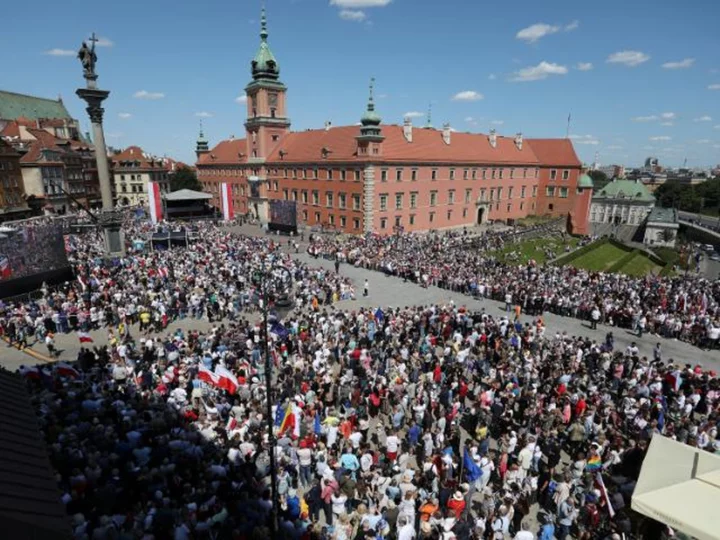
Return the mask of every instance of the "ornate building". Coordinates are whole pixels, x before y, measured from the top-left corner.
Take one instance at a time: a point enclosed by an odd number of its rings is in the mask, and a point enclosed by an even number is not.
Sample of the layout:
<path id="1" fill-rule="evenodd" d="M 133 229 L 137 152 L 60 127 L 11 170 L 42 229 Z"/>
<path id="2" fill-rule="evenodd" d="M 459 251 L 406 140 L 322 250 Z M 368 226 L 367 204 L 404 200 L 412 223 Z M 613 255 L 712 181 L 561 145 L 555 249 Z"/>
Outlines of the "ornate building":
<path id="1" fill-rule="evenodd" d="M 160 192 L 165 193 L 169 192 L 169 176 L 175 162 L 167 158 L 162 158 L 150 155 L 137 146 L 131 146 L 110 156 L 116 197 L 116 203 L 124 206 L 131 205 L 145 205 L 148 200 L 148 182 L 157 182 L 160 186 Z"/>
<path id="2" fill-rule="evenodd" d="M 30 209 L 27 207 L 20 163 L 20 154 L 7 142 L 0 138 L 0 222 L 10 220 L 26 217 L 30 214 Z"/>
<path id="3" fill-rule="evenodd" d="M 447 123 L 441 129 L 414 127 L 408 118 L 403 125 L 385 125 L 375 108 L 372 82 L 367 106 L 358 126 L 333 127 L 328 124 L 322 129 L 292 132 L 287 112 L 286 87 L 280 80 L 280 67 L 269 46 L 266 20 L 264 10 L 261 18 L 260 47 L 251 64 L 252 81 L 246 87 L 247 101 L 246 138 L 222 141 L 210 149 L 202 130 L 196 146 L 198 178 L 206 190 L 214 195 L 214 205 L 219 206 L 220 184 L 227 181 L 232 187 L 232 196 L 237 214 L 251 213 L 263 221 L 267 220 L 269 199 L 298 201 L 298 220 L 310 226 L 320 225 L 352 233 L 374 231 L 385 235 L 397 230 L 428 230 L 473 225 L 491 220 L 508 222 L 532 215 L 567 216 L 578 208 L 575 204 L 582 165 L 568 139 L 526 139 L 519 133 L 513 137 L 500 136 L 492 129 L 489 134 L 457 133 Z M 584 231 L 583 216 L 575 216 L 574 220 Z"/>

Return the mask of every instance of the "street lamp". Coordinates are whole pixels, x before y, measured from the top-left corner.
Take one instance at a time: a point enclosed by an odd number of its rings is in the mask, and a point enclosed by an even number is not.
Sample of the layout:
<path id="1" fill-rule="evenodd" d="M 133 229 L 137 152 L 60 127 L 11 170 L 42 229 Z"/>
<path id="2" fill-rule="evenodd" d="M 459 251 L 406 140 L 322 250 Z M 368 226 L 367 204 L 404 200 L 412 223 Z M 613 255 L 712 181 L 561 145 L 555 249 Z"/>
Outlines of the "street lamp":
<path id="1" fill-rule="evenodd" d="M 264 341 L 266 396 L 266 417 L 268 436 L 268 442 L 270 462 L 272 503 L 271 512 L 271 538 L 277 538 L 278 524 L 278 512 L 279 504 L 277 488 L 277 467 L 275 453 L 274 420 L 272 413 L 273 402 L 271 393 L 272 379 L 272 360 L 270 355 L 268 326 L 269 322 L 269 299 L 271 288 L 275 289 L 280 288 L 280 292 L 276 294 L 277 298 L 276 303 L 278 310 L 278 315 L 286 313 L 291 309 L 290 293 L 292 292 L 292 275 L 287 268 L 278 264 L 270 266 L 263 263 L 262 269 L 255 274 L 255 281 L 260 287 L 263 305 L 262 309 L 263 315 L 264 333 L 263 337 Z"/>

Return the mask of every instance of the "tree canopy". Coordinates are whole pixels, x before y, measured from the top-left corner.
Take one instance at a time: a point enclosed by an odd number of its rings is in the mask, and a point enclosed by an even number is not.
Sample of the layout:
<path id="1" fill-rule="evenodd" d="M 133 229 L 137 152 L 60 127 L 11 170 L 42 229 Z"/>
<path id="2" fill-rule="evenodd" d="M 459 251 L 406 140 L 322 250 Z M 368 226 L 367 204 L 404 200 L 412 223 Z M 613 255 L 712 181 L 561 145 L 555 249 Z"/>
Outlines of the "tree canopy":
<path id="1" fill-rule="evenodd" d="M 716 177 L 707 180 L 699 184 L 693 185 L 686 184 L 678 181 L 668 181 L 658 187 L 655 193 L 657 199 L 660 205 L 664 207 L 674 207 L 684 211 L 693 212 L 697 212 L 716 213 L 720 207 L 720 177 Z"/>
<path id="2" fill-rule="evenodd" d="M 171 191 L 177 191 L 183 189 L 188 189 L 198 191 L 202 191 L 202 185 L 198 180 L 195 171 L 189 168 L 190 167 L 180 166 L 170 177 L 170 187 Z"/>
<path id="3" fill-rule="evenodd" d="M 597 191 L 601 190 L 610 180 L 607 175 L 603 172 L 599 170 L 588 170 L 588 175 L 592 178 L 593 182 L 593 190 Z"/>

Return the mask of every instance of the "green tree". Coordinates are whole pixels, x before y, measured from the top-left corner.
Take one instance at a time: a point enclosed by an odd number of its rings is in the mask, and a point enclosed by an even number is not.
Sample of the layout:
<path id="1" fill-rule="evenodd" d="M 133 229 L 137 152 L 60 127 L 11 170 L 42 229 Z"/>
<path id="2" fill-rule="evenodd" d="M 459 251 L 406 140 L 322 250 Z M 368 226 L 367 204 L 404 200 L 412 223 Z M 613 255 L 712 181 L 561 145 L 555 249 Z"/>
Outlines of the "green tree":
<path id="1" fill-rule="evenodd" d="M 202 191 L 202 186 L 198 180 L 195 171 L 187 167 L 181 166 L 170 176 L 170 187 L 171 191 L 177 191 L 183 189 L 188 189 L 198 191 Z"/>
<path id="2" fill-rule="evenodd" d="M 593 182 L 593 187 L 596 192 L 602 189 L 610 180 L 604 172 L 597 170 L 588 171 L 588 175 L 592 178 Z"/>

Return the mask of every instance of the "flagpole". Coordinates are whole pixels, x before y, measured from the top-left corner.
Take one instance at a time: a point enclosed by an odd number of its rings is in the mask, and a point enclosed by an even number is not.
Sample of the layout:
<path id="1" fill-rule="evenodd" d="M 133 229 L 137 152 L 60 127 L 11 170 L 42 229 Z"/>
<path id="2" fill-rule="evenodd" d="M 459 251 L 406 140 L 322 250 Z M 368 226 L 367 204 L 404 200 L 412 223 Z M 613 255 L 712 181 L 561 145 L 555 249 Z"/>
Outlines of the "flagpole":
<path id="1" fill-rule="evenodd" d="M 569 137 L 570 126 L 571 120 L 571 113 L 568 114 L 568 115 L 566 131 L 566 139 L 570 138 Z"/>

